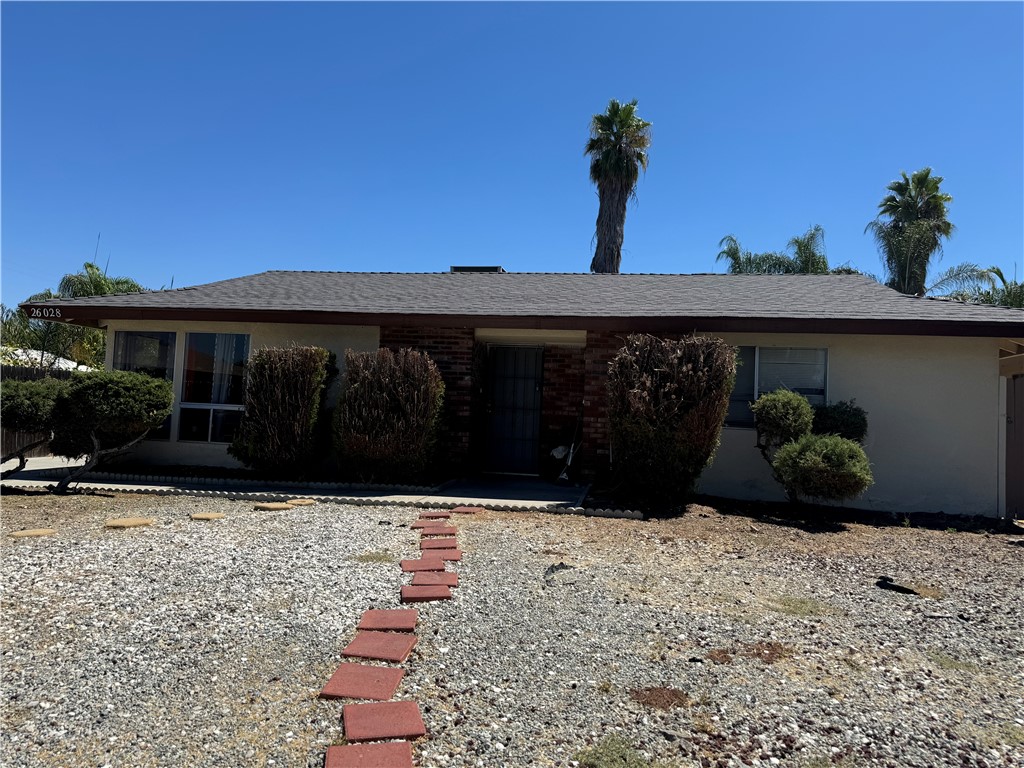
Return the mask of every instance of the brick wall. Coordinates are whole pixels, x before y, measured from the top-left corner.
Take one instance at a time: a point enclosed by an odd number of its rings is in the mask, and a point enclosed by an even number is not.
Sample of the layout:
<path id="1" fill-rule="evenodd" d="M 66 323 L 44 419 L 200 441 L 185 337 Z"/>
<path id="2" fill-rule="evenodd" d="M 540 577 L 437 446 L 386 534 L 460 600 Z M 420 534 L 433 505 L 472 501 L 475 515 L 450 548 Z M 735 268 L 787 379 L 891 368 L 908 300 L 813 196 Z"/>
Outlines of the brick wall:
<path id="1" fill-rule="evenodd" d="M 441 374 L 446 387 L 444 408 L 439 438 L 440 458 L 455 472 L 463 471 L 469 467 L 470 436 L 472 429 L 471 403 L 473 398 L 472 383 L 474 332 L 473 328 L 391 327 L 381 326 L 380 346 L 392 349 L 412 348 L 426 353 L 433 359 Z"/>
<path id="2" fill-rule="evenodd" d="M 607 472 L 610 463 L 607 384 L 608 364 L 625 342 L 626 333 L 588 331 L 584 359 L 584 415 L 583 442 L 580 458 L 580 468 L 586 476 L 592 477 Z"/>
<path id="3" fill-rule="evenodd" d="M 540 456 L 542 469 L 550 463 L 552 471 L 557 466 L 559 473 L 565 462 L 552 462 L 549 458 L 551 449 L 563 445 L 568 446 L 575 439 L 578 444 L 582 436 L 582 425 L 577 429 L 582 407 L 584 383 L 584 349 L 579 347 L 546 346 L 543 355 L 543 395 L 540 430 Z"/>

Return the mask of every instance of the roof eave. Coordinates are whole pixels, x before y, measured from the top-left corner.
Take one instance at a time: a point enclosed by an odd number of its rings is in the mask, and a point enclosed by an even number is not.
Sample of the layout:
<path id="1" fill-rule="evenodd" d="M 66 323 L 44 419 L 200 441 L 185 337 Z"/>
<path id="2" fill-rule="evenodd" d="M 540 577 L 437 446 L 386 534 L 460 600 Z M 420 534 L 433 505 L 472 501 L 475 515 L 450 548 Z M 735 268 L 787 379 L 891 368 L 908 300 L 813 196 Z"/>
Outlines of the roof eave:
<path id="1" fill-rule="evenodd" d="M 172 321 L 394 326 L 471 327 L 669 333 L 712 332 L 812 333 L 978 337 L 1011 337 L 1024 335 L 1024 323 L 912 319 L 727 316 L 589 316 L 396 313 L 380 313 L 271 309 L 124 307 L 67 303 L 56 305 L 51 301 L 44 304 L 26 302 L 19 305 L 31 315 L 33 309 L 59 309 L 62 316 L 38 318 L 94 327 L 107 320 Z"/>

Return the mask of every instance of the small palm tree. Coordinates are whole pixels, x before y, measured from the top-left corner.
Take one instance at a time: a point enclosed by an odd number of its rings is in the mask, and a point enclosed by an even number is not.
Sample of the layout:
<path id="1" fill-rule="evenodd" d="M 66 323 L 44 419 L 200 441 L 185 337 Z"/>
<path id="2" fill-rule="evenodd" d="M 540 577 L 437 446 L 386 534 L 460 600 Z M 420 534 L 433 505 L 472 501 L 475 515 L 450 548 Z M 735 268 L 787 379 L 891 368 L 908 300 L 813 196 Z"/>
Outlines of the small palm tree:
<path id="1" fill-rule="evenodd" d="M 868 224 L 865 231 L 871 231 L 881 252 L 888 286 L 910 295 L 924 295 L 927 289 L 927 273 L 933 256 L 942 251 L 942 241 L 950 237 L 955 228 L 948 218 L 947 207 L 953 198 L 939 189 L 944 177 L 932 176 L 932 168 L 924 168 L 908 176 L 906 172 L 901 172 L 901 177 L 887 185 L 888 194 L 882 199 L 876 219 Z"/>
<path id="2" fill-rule="evenodd" d="M 100 270 L 97 264 L 85 261 L 82 272 L 65 274 L 59 283 L 58 292 L 61 297 L 70 298 L 76 298 L 92 296 L 142 292 L 146 290 L 136 281 L 127 277 L 110 277 Z"/>
<path id="3" fill-rule="evenodd" d="M 636 114 L 637 99 L 623 105 L 612 99 L 605 113 L 593 115 L 590 128 L 591 136 L 585 147 L 585 154 L 591 158 L 590 178 L 597 187 L 599 198 L 599 210 L 596 222 L 596 247 L 590 271 L 600 273 L 618 273 L 620 269 L 627 201 L 634 197 L 640 170 L 647 170 L 648 150 L 651 144 L 650 123 L 643 120 Z"/>
<path id="4" fill-rule="evenodd" d="M 791 274 L 794 270 L 794 261 L 784 253 L 773 252 L 755 253 L 743 250 L 735 237 L 731 234 L 726 236 L 719 242 L 719 246 L 722 250 L 716 255 L 716 261 L 728 261 L 728 274 Z"/>
<path id="5" fill-rule="evenodd" d="M 954 291 L 948 296 L 963 301 L 1024 309 L 1024 282 L 1019 282 L 1015 280 L 1007 280 L 1001 269 L 996 265 L 986 270 L 982 270 L 988 278 L 987 284 L 972 284 Z"/>
<path id="6" fill-rule="evenodd" d="M 814 225 L 804 235 L 792 237 L 788 243 L 788 247 L 793 251 L 793 259 L 795 271 L 802 274 L 826 274 L 830 271 L 824 243 L 824 228 L 820 225 Z"/>

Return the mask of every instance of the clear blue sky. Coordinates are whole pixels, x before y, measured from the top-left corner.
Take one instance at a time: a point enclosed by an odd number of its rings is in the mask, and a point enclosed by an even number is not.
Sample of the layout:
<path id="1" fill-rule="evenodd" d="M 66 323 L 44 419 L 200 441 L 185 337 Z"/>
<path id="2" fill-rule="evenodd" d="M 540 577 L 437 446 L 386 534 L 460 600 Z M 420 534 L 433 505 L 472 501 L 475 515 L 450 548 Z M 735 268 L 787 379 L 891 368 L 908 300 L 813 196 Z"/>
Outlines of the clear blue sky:
<path id="1" fill-rule="evenodd" d="M 514 271 L 587 271 L 598 204 L 583 153 L 590 117 L 611 99 L 639 99 L 639 114 L 654 124 L 650 165 L 627 216 L 623 272 L 720 272 L 718 240 L 731 232 L 751 251 L 782 249 L 789 238 L 821 223 L 830 260 L 879 273 L 879 255 L 864 229 L 891 179 L 930 164 L 954 199 L 949 216 L 957 227 L 941 265 L 970 261 L 1024 274 L 1024 3 L 642 4 L 28 4 L 4 2 L 2 10 L 2 294 L 8 305 L 49 286 L 93 257 L 97 233 L 102 233 L 98 261 L 153 288 L 190 285 L 272 269 L 438 271 L 455 264 L 500 264 Z"/>

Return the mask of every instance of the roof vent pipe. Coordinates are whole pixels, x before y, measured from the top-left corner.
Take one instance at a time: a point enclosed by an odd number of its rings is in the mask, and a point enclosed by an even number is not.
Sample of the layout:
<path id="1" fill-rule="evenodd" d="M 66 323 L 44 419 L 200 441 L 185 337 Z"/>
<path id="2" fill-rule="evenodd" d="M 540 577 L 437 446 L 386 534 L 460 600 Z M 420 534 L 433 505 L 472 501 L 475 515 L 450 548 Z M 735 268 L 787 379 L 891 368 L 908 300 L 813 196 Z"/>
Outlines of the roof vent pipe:
<path id="1" fill-rule="evenodd" d="M 453 265 L 449 268 L 451 273 L 506 273 L 506 270 L 501 266 L 457 266 Z"/>

